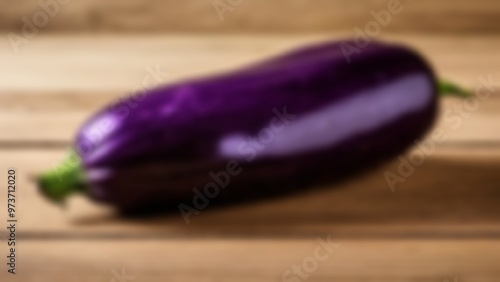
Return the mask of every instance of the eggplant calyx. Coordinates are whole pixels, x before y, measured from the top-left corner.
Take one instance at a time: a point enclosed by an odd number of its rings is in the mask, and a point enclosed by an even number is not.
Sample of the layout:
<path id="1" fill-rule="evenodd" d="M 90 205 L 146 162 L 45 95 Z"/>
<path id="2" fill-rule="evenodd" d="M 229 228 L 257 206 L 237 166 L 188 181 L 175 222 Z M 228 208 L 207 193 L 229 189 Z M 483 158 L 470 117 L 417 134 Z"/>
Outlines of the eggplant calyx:
<path id="1" fill-rule="evenodd" d="M 38 187 L 40 192 L 49 199 L 58 204 L 64 204 L 64 200 L 69 196 L 75 193 L 87 193 L 89 189 L 82 164 L 81 159 L 73 149 L 69 156 L 59 165 L 41 175 L 38 179 Z"/>
<path id="2" fill-rule="evenodd" d="M 438 84 L 438 91 L 440 96 L 453 96 L 463 98 L 467 98 L 472 97 L 474 96 L 472 92 L 461 87 L 456 84 L 453 83 L 445 80 L 441 80 Z"/>

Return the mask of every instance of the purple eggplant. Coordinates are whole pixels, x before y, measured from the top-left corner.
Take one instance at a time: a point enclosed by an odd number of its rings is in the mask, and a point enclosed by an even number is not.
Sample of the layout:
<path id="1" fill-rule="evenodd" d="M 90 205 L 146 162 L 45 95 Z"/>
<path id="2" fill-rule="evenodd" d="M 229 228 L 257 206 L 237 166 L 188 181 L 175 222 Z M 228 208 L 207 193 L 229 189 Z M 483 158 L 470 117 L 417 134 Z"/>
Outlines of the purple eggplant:
<path id="1" fill-rule="evenodd" d="M 406 47 L 373 42 L 350 56 L 350 63 L 343 55 L 341 45 L 349 42 L 325 43 L 305 48 L 225 74 L 183 82 L 150 90 L 135 103 L 125 100 L 108 107 L 91 118 L 80 130 L 74 144 L 74 153 L 61 166 L 41 176 L 40 187 L 44 194 L 58 202 L 77 191 L 84 193 L 97 201 L 113 205 L 122 210 L 147 210 L 160 207 L 193 211 L 206 207 L 209 203 L 231 203 L 239 201 L 283 194 L 337 181 L 369 169 L 402 153 L 430 128 L 436 116 L 438 84 L 432 70 L 422 57 Z"/>

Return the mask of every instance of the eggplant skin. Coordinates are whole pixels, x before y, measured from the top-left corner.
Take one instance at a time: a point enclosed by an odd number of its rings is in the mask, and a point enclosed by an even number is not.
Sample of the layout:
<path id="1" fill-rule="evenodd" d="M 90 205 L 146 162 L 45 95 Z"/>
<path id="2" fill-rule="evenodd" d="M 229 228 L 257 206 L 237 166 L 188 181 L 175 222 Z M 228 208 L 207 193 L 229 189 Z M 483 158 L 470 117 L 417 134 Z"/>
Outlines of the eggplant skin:
<path id="1" fill-rule="evenodd" d="M 437 83 L 434 73 L 424 59 L 415 52 L 403 46 L 372 42 L 358 53 L 351 55 L 349 63 L 342 53 L 341 44 L 350 41 L 335 41 L 307 47 L 225 74 L 187 81 L 150 90 L 139 102 L 122 101 L 103 110 L 88 121 L 77 135 L 75 146 L 79 153 L 91 188 L 91 195 L 96 200 L 114 205 L 123 210 L 140 210 L 155 207 L 176 208 L 181 204 L 193 205 L 194 189 L 201 191 L 206 184 L 215 182 L 213 175 L 229 176 L 228 185 L 210 201 L 228 203 L 304 190 L 309 187 L 330 183 L 356 175 L 404 152 L 433 125 L 437 109 Z M 228 164 L 233 164 L 235 175 L 226 173 Z"/>

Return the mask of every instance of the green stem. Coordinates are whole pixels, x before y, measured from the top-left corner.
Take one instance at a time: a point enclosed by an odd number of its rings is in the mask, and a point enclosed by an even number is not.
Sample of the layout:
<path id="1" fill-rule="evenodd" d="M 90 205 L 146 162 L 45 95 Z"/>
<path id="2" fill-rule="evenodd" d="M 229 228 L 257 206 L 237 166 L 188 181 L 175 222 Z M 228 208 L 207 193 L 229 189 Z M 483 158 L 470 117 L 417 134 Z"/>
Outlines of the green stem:
<path id="1" fill-rule="evenodd" d="M 46 197 L 57 203 L 63 203 L 68 196 L 75 193 L 88 193 L 88 187 L 80 157 L 73 149 L 71 153 L 61 164 L 40 176 L 38 180 L 39 189 Z"/>
<path id="2" fill-rule="evenodd" d="M 440 80 L 438 84 L 439 95 L 442 96 L 453 96 L 463 98 L 473 97 L 473 93 L 451 82 L 444 80 Z"/>

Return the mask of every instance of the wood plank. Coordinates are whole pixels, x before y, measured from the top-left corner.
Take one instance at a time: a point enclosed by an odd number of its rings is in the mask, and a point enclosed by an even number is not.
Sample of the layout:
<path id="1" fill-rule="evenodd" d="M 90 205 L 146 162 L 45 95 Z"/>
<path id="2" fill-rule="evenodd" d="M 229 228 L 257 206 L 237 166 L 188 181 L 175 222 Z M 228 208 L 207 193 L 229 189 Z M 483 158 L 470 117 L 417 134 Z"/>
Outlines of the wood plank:
<path id="1" fill-rule="evenodd" d="M 146 32 L 159 31 L 182 32 L 314 32 L 322 31 L 351 30 L 356 26 L 363 27 L 373 19 L 371 11 L 387 10 L 389 0 L 373 0 L 368 2 L 361 0 L 317 0 L 313 2 L 304 0 L 284 0 L 220 1 L 216 3 L 240 3 L 228 9 L 221 19 L 215 9 L 213 0 L 190 0 L 178 1 L 172 0 L 156 1 L 152 0 L 140 1 L 126 1 L 112 0 L 105 3 L 96 0 L 82 1 L 56 1 L 68 3 L 60 6 L 59 12 L 54 15 L 42 29 L 46 31 L 115 32 Z M 452 32 L 461 33 L 486 32 L 497 33 L 500 29 L 497 17 L 500 10 L 495 0 L 455 0 L 452 5 L 445 1 L 420 0 L 420 1 L 400 1 L 403 8 L 402 12 L 393 15 L 390 23 L 383 30 L 408 32 L 412 31 L 423 32 Z M 3 0 L 0 3 L 3 8 L 0 13 L 0 29 L 19 32 L 23 25 L 22 17 L 26 17 L 31 20 L 35 14 L 42 9 L 37 2 L 18 2 Z"/>
<path id="2" fill-rule="evenodd" d="M 3 79 L 0 88 L 0 129 L 3 133 L 0 137 L 0 141 L 13 143 L 52 142 L 65 144 L 70 141 L 78 128 L 86 118 L 106 104 L 129 95 L 142 81 L 147 74 L 146 68 L 159 66 L 161 71 L 168 73 L 161 83 L 170 83 L 190 77 L 225 71 L 298 46 L 331 38 L 342 38 L 341 33 L 330 36 L 322 35 L 300 36 L 171 36 L 154 37 L 144 36 L 42 36 L 33 40 L 19 56 L 15 56 L 10 48 L 0 49 L 0 71 Z M 500 48 L 500 38 L 489 36 L 393 36 L 383 37 L 390 41 L 403 42 L 418 49 L 434 63 L 440 75 L 458 81 L 465 86 L 473 88 L 480 82 L 478 77 L 492 77 L 493 81 L 499 80 L 497 67 L 500 62 L 496 53 Z M 463 142 L 478 141 L 495 142 L 500 140 L 499 122 L 496 110 L 500 103 L 497 98 L 490 98 L 471 114 L 470 118 L 465 118 L 458 129 L 449 130 L 449 140 Z M 442 119 L 438 126 L 448 129 L 454 124 Z M 462 101 L 446 100 L 445 110 Z"/>
<path id="3" fill-rule="evenodd" d="M 191 218 L 191 223 L 187 226 L 180 213 L 175 212 L 147 218 L 126 218 L 116 215 L 112 209 L 95 205 L 79 197 L 71 198 L 66 211 L 48 202 L 38 193 L 31 177 L 50 167 L 62 159 L 65 152 L 61 150 L 1 150 L 2 162 L 0 171 L 6 171 L 8 167 L 17 167 L 19 172 L 18 195 L 20 226 L 19 237 L 24 238 L 120 238 L 225 237 L 310 237 L 325 233 L 346 237 L 412 238 L 417 237 L 500 238 L 499 188 L 500 150 L 477 148 L 465 149 L 461 147 L 436 151 L 403 182 L 396 185 L 396 190 L 392 192 L 384 176 L 386 170 L 398 174 L 399 161 L 395 162 L 349 182 L 324 189 L 315 189 L 306 193 L 267 201 L 217 209 L 208 209 Z M 4 193 L 0 193 L 0 202 L 6 202 Z M 6 217 L 2 212 L 0 219 Z"/>
<path id="4" fill-rule="evenodd" d="M 490 282 L 497 281 L 500 274 L 498 264 L 500 249 L 500 242 L 488 240 L 370 240 L 331 239 L 331 244 L 335 246 L 330 255 L 321 249 L 319 253 L 321 261 L 314 255 L 314 251 L 322 246 L 313 238 L 305 240 L 199 240 L 139 241 L 135 240 L 113 241 L 69 241 L 51 242 L 34 240 L 20 242 L 19 248 L 17 275 L 11 275 L 4 271 L 0 272 L 0 280 L 13 282 L 36 281 L 197 281 L 294 281 L 285 272 L 295 265 L 300 267 L 303 273 L 308 275 L 307 281 L 374 281 L 378 282 L 387 281 L 431 282 L 460 281 Z M 304 261 L 317 261 L 316 269 L 302 266 Z M 118 280 L 114 273 L 123 273 L 131 280 Z M 326 239 L 328 234 L 324 234 L 321 238 Z"/>
<path id="5" fill-rule="evenodd" d="M 101 94 L 110 90 L 115 95 L 130 92 L 140 85 L 147 74 L 146 68 L 159 66 L 162 72 L 167 72 L 162 83 L 169 83 L 190 77 L 210 74 L 235 68 L 298 47 L 327 40 L 344 39 L 349 33 L 335 33 L 297 36 L 289 35 L 264 35 L 260 36 L 242 35 L 222 35 L 218 36 L 188 35 L 155 36 L 141 35 L 123 35 L 39 36 L 20 48 L 20 53 L 16 54 L 7 41 L 0 41 L 0 71 L 2 78 L 0 94 L 45 94 L 49 93 L 80 94 Z M 465 86 L 474 87 L 478 82 L 478 76 L 492 76 L 498 80 L 498 65 L 500 61 L 496 51 L 500 49 L 500 37 L 496 36 L 408 35 L 386 35 L 374 38 L 406 44 L 420 51 L 433 64 L 440 75 L 458 81 Z"/>
<path id="6" fill-rule="evenodd" d="M 8 95 L 0 95 L 0 137 L 0 147 L 6 148 L 13 147 L 21 148 L 28 147 L 36 147 L 40 148 L 48 146 L 60 148 L 64 148 L 70 145 L 76 133 L 80 127 L 89 117 L 107 104 L 118 101 L 120 95 L 73 95 L 55 94 L 33 95 L 20 94 Z M 455 106 L 463 107 L 464 101 L 459 99 L 445 99 L 442 105 L 441 113 L 434 130 L 443 130 L 446 134 L 445 142 L 437 144 L 440 149 L 442 145 L 450 144 L 475 142 L 490 143 L 500 142 L 500 115 L 497 111 L 500 107 L 500 95 L 495 94 L 490 99 L 480 102 L 478 108 L 472 111 L 465 110 L 466 116 L 462 117 Z"/>

